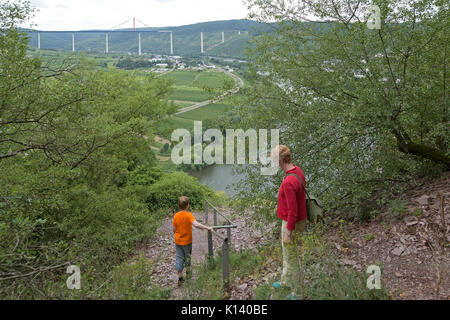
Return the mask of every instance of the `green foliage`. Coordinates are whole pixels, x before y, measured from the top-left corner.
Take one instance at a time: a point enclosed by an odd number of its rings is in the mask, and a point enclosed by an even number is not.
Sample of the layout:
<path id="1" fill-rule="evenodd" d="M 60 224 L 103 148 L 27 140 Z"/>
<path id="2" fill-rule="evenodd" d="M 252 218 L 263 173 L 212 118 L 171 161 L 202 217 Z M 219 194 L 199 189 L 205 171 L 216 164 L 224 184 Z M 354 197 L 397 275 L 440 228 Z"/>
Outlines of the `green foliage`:
<path id="1" fill-rule="evenodd" d="M 412 215 L 416 217 L 418 217 L 422 216 L 422 209 L 418 208 L 415 208 L 411 214 Z"/>
<path id="2" fill-rule="evenodd" d="M 128 184 L 131 185 L 149 186 L 153 184 L 163 177 L 163 173 L 161 169 L 156 167 L 149 167 L 138 165 L 135 170 L 131 171 L 128 177 Z"/>
<path id="3" fill-rule="evenodd" d="M 169 299 L 171 296 L 171 289 L 165 288 L 167 289 L 160 288 L 152 284 L 150 277 L 154 269 L 152 263 L 145 257 L 139 257 L 133 262 L 120 265 L 112 270 L 111 274 L 106 286 L 97 292 L 98 298 L 102 299 L 137 300 L 158 300 Z"/>
<path id="4" fill-rule="evenodd" d="M 307 230 L 302 236 L 302 249 L 298 252 L 297 259 L 298 264 L 294 267 L 296 276 L 289 288 L 274 289 L 271 285 L 272 281 L 279 281 L 279 278 L 269 279 L 269 284 L 264 284 L 257 288 L 254 293 L 254 299 L 265 299 L 282 300 L 289 299 L 288 295 L 293 295 L 294 299 L 305 300 L 368 300 L 389 299 L 389 295 L 383 286 L 377 290 L 371 290 L 366 287 L 367 275 L 363 272 L 358 271 L 346 267 L 340 263 L 338 258 L 328 245 L 322 235 L 321 226 L 318 226 L 314 229 Z M 282 260 L 279 245 L 271 251 L 280 264 Z"/>
<path id="5" fill-rule="evenodd" d="M 141 79 L 122 71 L 100 69 L 90 61 L 81 61 L 75 65 L 49 63 L 27 56 L 28 39 L 15 28 L 14 23 L 25 21 L 30 11 L 26 4 L 2 2 L 0 8 L 2 27 L 7 27 L 0 36 L 0 166 L 0 268 L 0 297 L 4 299 L 39 298 L 87 298 L 104 281 L 104 277 L 113 267 L 127 259 L 137 243 L 153 234 L 165 213 L 157 205 L 150 214 L 142 189 L 149 188 L 163 177 L 161 171 L 155 168 L 157 163 L 144 136 L 152 136 L 155 127 L 175 109 L 168 107 L 165 99 L 169 89 L 169 81 L 151 76 Z M 82 271 L 82 281 L 87 289 L 78 293 L 67 289 L 65 269 L 69 265 L 78 265 Z M 117 295 L 123 294 L 119 287 Z"/>
<path id="6" fill-rule="evenodd" d="M 190 198 L 190 208 L 193 210 L 198 210 L 204 208 L 205 199 L 214 198 L 216 197 L 214 191 L 208 187 L 200 184 L 196 178 L 190 176 L 183 172 L 174 172 L 166 175 L 165 177 L 149 187 L 147 191 L 147 202 L 150 210 L 154 210 L 156 208 L 165 208 L 175 210 L 177 209 L 178 199 L 182 196 L 186 196 Z"/>
<path id="7" fill-rule="evenodd" d="M 374 235 L 371 233 L 365 235 L 365 239 L 366 241 L 370 241 L 374 239 Z"/>
<path id="8" fill-rule="evenodd" d="M 192 120 L 201 121 L 219 118 L 220 116 L 229 111 L 234 107 L 227 104 L 217 103 L 214 104 L 210 104 L 200 108 L 184 113 L 179 115 L 179 117 Z"/>
<path id="9" fill-rule="evenodd" d="M 199 268 L 197 275 L 193 280 L 189 281 L 184 285 L 183 298 L 195 300 L 208 300 L 225 299 L 226 296 L 223 285 L 222 268 L 222 256 L 220 250 L 217 255 Z M 238 279 L 252 274 L 265 260 L 265 254 L 255 255 L 255 252 L 251 250 L 246 250 L 239 252 L 232 250 L 229 252 L 230 266 L 230 283 L 233 284 Z"/>
<path id="10" fill-rule="evenodd" d="M 274 33 L 269 33 L 253 38 L 254 48 L 249 49 L 249 76 L 252 86 L 248 91 L 249 99 L 236 112 L 240 117 L 233 125 L 246 128 L 280 129 L 280 143 L 285 144 L 291 149 L 294 163 L 300 166 L 306 174 L 310 190 L 322 199 L 327 209 L 352 209 L 381 194 L 385 190 L 391 190 L 393 185 L 402 183 L 428 172 L 442 172 L 449 165 L 448 140 L 448 97 L 445 86 L 448 71 L 447 32 L 450 20 L 448 2 L 430 0 L 424 1 L 374 1 L 381 9 L 382 23 L 380 31 L 367 29 L 367 8 L 373 1 L 308 1 L 300 5 L 295 1 L 248 0 L 256 19 L 262 22 L 277 22 Z M 244 171 L 248 178 L 240 187 L 239 197 L 272 201 L 281 180 L 280 175 L 262 178 L 258 168 L 247 167 Z M 370 219 L 378 208 L 373 206 L 364 210 L 360 216 L 363 220 Z M 306 22 L 298 18 L 312 14 L 327 22 Z M 257 212 L 270 210 L 258 205 Z"/>
<path id="11" fill-rule="evenodd" d="M 391 200 L 389 203 L 387 215 L 388 215 L 388 218 L 400 220 L 404 218 L 408 211 L 406 207 L 405 208 L 406 202 L 405 200 Z"/>
<path id="12" fill-rule="evenodd" d="M 368 289 L 366 285 L 367 276 L 363 270 L 359 272 L 353 269 L 350 269 L 341 264 L 335 255 L 321 236 L 319 230 L 309 230 L 302 235 L 302 250 L 298 257 L 299 264 L 297 273 L 298 278 L 293 288 L 296 298 L 301 299 L 310 299 L 317 300 L 330 299 L 334 300 L 351 299 L 361 300 L 386 299 L 390 298 L 382 283 L 381 289 L 373 290 Z"/>

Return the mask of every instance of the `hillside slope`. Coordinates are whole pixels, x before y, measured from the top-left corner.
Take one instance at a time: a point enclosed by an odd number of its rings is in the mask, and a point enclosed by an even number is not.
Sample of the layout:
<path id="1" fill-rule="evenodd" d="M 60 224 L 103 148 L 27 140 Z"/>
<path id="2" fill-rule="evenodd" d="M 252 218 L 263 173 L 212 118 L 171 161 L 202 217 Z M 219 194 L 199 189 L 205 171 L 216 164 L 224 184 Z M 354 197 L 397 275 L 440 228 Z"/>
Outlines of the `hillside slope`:
<path id="1" fill-rule="evenodd" d="M 252 35 L 256 35 L 264 30 L 268 30 L 268 27 L 257 22 L 245 19 L 231 20 L 207 22 L 177 27 L 147 28 L 138 28 L 135 33 L 130 29 L 120 29 L 130 33 L 109 33 L 109 49 L 111 53 L 134 53 L 138 52 L 138 31 L 142 30 L 147 31 L 167 31 L 169 30 L 173 32 L 173 39 L 174 55 L 200 55 L 200 32 L 204 32 L 204 49 L 215 48 L 210 53 L 218 56 L 239 57 L 244 57 L 243 51 Z M 170 54 L 170 47 L 169 34 L 160 32 L 142 34 L 142 53 L 165 54 Z M 105 31 L 100 31 L 97 33 L 76 33 L 75 38 L 75 46 L 77 51 L 105 52 Z M 46 33 L 41 33 L 41 48 L 45 49 L 62 50 L 72 50 L 72 35 L 69 33 Z M 30 46 L 37 47 L 37 32 L 30 32 Z M 225 43 L 221 44 L 222 38 L 222 32 L 224 32 L 225 39 Z"/>
<path id="2" fill-rule="evenodd" d="M 422 180 L 420 184 L 412 187 L 402 194 L 398 199 L 403 204 L 378 217 L 370 223 L 360 224 L 345 223 L 341 220 L 325 232 L 324 239 L 339 264 L 345 268 L 364 275 L 369 265 L 379 265 L 382 271 L 381 277 L 383 289 L 387 291 L 391 299 L 450 299 L 450 276 L 449 272 L 450 258 L 450 206 L 448 200 L 450 196 L 450 171 L 439 178 Z M 238 255 L 241 250 L 260 248 L 259 254 L 252 254 L 259 263 L 252 266 L 232 265 L 233 273 L 247 268 L 244 275 L 233 279 L 229 291 L 225 294 L 225 298 L 242 300 L 253 299 L 274 299 L 281 298 L 272 287 L 272 282 L 280 279 L 282 261 L 280 240 L 276 232 L 270 232 L 274 226 L 266 226 L 265 232 L 261 232 L 239 218 L 238 228 L 232 230 L 232 239 Z M 164 286 L 173 287 L 176 279 L 172 267 L 174 261 L 172 256 L 168 256 L 166 260 L 159 261 L 152 280 Z M 158 256 L 156 252 L 166 252 L 172 250 L 169 228 L 161 228 L 160 241 L 151 240 L 145 247 L 146 255 L 151 260 Z M 206 252 L 205 235 L 197 230 L 196 243 L 197 248 L 194 255 L 196 275 Z M 172 298 L 182 298 L 193 289 L 190 284 L 188 292 L 183 293 L 175 288 Z M 192 286 L 202 287 L 202 282 Z M 215 248 L 219 248 L 219 242 L 215 242 Z M 269 249 L 263 249 L 271 242 Z M 441 198 L 444 199 L 441 210 Z M 349 288 L 341 287 L 344 291 Z"/>

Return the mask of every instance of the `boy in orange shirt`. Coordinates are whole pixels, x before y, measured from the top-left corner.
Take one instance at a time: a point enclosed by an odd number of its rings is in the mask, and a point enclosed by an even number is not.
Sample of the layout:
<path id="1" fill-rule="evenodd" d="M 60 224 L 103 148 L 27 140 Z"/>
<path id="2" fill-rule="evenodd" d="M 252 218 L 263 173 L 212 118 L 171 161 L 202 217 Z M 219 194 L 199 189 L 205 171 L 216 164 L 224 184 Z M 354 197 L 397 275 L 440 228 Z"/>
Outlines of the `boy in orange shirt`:
<path id="1" fill-rule="evenodd" d="M 178 286 L 183 282 L 183 276 L 182 276 L 184 267 L 186 267 L 186 278 L 190 278 L 190 264 L 192 249 L 192 225 L 197 228 L 211 231 L 212 228 L 199 223 L 195 219 L 195 218 L 191 213 L 187 211 L 191 200 L 187 197 L 184 196 L 179 199 L 178 203 L 180 211 L 175 214 L 173 220 L 173 230 L 175 234 L 176 256 L 175 268 L 178 273 Z"/>

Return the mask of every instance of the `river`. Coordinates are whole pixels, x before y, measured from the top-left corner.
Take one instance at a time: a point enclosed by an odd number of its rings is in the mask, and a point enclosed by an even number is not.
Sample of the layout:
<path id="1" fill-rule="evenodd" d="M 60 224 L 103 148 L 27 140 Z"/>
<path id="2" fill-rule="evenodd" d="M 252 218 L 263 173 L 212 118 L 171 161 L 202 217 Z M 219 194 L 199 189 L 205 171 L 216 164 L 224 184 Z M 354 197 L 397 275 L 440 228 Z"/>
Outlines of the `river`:
<path id="1" fill-rule="evenodd" d="M 233 165 L 223 165 L 215 165 L 209 166 L 199 171 L 192 172 L 190 174 L 198 179 L 201 184 L 206 185 L 216 191 L 223 191 L 229 196 L 233 196 L 238 192 L 233 188 L 232 184 L 239 182 L 242 176 L 232 174 Z"/>

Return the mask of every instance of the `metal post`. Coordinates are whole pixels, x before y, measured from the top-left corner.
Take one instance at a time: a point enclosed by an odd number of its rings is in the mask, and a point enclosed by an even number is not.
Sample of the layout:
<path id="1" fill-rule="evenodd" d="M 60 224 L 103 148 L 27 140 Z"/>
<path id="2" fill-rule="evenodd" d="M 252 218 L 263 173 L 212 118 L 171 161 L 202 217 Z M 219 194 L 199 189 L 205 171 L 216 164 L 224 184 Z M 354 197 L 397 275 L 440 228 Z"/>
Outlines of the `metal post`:
<path id="1" fill-rule="evenodd" d="M 108 33 L 106 33 L 106 54 L 110 53 L 109 52 L 109 44 Z"/>
<path id="2" fill-rule="evenodd" d="M 214 209 L 214 216 L 213 214 L 214 220 L 213 219 L 214 222 L 214 226 L 218 225 L 217 224 L 217 211 L 218 210 Z"/>
<path id="3" fill-rule="evenodd" d="M 222 43 L 224 43 L 225 42 L 224 33 L 223 31 L 222 33 Z"/>
<path id="4" fill-rule="evenodd" d="M 223 285 L 225 290 L 228 290 L 229 286 L 229 254 L 228 241 L 226 238 L 223 242 L 222 249 L 222 259 L 223 279 Z"/>
<path id="5" fill-rule="evenodd" d="M 208 231 L 208 255 L 211 259 L 213 256 L 213 249 L 212 232 L 210 231 Z"/>
<path id="6" fill-rule="evenodd" d="M 173 36 L 171 31 L 170 34 L 170 54 L 173 55 Z"/>
<path id="7" fill-rule="evenodd" d="M 231 246 L 231 228 L 227 228 L 227 237 L 229 245 Z"/>
<path id="8" fill-rule="evenodd" d="M 38 32 L 38 48 L 40 51 L 41 47 L 41 41 L 40 32 Z"/>
<path id="9" fill-rule="evenodd" d="M 72 33 L 72 51 L 75 52 L 75 35 L 76 34 Z"/>
<path id="10" fill-rule="evenodd" d="M 201 32 L 201 53 L 204 53 L 204 49 L 203 38 L 203 32 Z"/>
<path id="11" fill-rule="evenodd" d="M 206 200 L 205 205 L 205 223 L 208 223 L 208 203 Z"/>
<path id="12" fill-rule="evenodd" d="M 141 35 L 140 31 L 138 35 L 139 41 L 139 56 L 141 56 L 142 52 L 141 48 L 142 49 L 141 39 Z"/>

